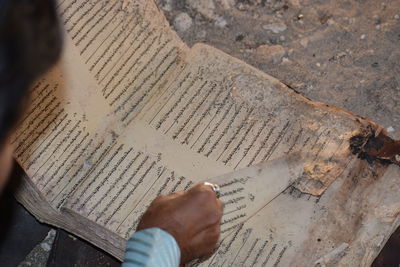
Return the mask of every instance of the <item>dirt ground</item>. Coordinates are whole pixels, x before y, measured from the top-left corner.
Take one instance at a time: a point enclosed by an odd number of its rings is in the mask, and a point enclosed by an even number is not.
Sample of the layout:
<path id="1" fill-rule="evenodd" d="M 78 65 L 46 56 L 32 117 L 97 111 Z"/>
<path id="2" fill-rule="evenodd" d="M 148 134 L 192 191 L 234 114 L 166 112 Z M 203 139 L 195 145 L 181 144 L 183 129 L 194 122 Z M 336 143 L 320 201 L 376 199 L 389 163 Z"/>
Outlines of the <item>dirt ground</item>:
<path id="1" fill-rule="evenodd" d="M 400 139 L 400 0 L 219 0 L 158 0 L 159 7 L 184 41 L 190 46 L 198 42 L 209 44 L 252 65 L 277 78 L 306 97 L 345 109 L 379 123 L 387 129 L 392 137 Z"/>

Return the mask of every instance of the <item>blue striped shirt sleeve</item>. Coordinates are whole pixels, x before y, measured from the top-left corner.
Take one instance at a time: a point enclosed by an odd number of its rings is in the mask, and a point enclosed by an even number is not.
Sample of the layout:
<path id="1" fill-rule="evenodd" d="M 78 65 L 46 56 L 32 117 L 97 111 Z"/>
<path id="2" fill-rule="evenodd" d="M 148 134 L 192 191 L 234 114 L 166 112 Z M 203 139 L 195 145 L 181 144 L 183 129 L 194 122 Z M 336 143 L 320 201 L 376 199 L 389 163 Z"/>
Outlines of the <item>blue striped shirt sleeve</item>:
<path id="1" fill-rule="evenodd" d="M 180 259 L 180 249 L 175 239 L 168 233 L 158 228 L 149 228 L 137 232 L 132 235 L 127 244 L 124 261 L 122 265 L 124 267 L 152 266 L 163 267 L 179 267 Z"/>

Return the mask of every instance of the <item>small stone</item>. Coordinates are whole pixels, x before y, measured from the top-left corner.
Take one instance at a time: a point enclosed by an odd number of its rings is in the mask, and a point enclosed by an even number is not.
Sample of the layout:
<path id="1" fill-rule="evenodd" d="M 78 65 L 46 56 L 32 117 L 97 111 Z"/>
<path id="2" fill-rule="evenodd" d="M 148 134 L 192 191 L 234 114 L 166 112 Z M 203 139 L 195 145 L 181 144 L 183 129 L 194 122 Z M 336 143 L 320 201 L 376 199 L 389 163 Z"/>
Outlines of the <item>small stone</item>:
<path id="1" fill-rule="evenodd" d="M 341 58 L 346 57 L 347 53 L 346 55 L 346 52 L 340 52 L 337 54 L 337 58 Z"/>
<path id="2" fill-rule="evenodd" d="M 78 239 L 74 236 L 69 234 L 68 236 L 74 241 L 75 241 Z"/>
<path id="3" fill-rule="evenodd" d="M 360 36 L 360 39 L 363 40 L 366 38 L 366 35 L 364 34 Z"/>
<path id="4" fill-rule="evenodd" d="M 400 162 L 400 156 L 398 153 L 395 157 L 395 160 L 399 162 Z"/>
<path id="5" fill-rule="evenodd" d="M 289 63 L 290 61 L 290 59 L 286 57 L 283 57 L 282 59 L 282 63 Z"/>
<path id="6" fill-rule="evenodd" d="M 349 49 L 346 49 L 347 54 L 352 55 L 353 53 L 353 51 Z"/>
<path id="7" fill-rule="evenodd" d="M 318 61 L 316 64 L 317 67 L 321 67 L 321 65 Z"/>
<path id="8" fill-rule="evenodd" d="M 48 243 L 44 242 L 40 244 L 42 245 L 41 246 L 44 251 L 50 251 L 51 249 L 51 247 Z"/>
<path id="9" fill-rule="evenodd" d="M 160 8 L 162 9 L 162 10 L 167 12 L 171 12 L 172 10 L 172 6 L 167 4 L 166 4 Z"/>
<path id="10" fill-rule="evenodd" d="M 164 2 L 166 3 L 161 7 L 162 10 L 167 12 L 171 12 L 173 8 L 172 6 L 173 4 L 172 5 L 172 0 L 168 0 Z"/>
<path id="11" fill-rule="evenodd" d="M 215 5 L 214 0 L 200 0 L 202 1 L 196 0 L 187 0 L 186 2 L 189 6 L 191 8 L 206 18 L 210 20 L 214 20 L 216 19 L 215 10 Z"/>
<path id="12" fill-rule="evenodd" d="M 261 45 L 256 49 L 255 54 L 265 60 L 273 63 L 276 64 L 281 62 L 283 57 L 285 54 L 285 50 L 282 46 L 278 45 L 269 46 L 267 45 Z"/>
<path id="13" fill-rule="evenodd" d="M 279 40 L 283 42 L 283 40 L 284 42 L 286 38 L 285 37 L 285 36 L 281 36 L 280 35 Z"/>
<path id="14" fill-rule="evenodd" d="M 308 44 L 308 39 L 305 38 L 300 40 L 300 44 L 305 48 L 307 48 Z"/>
<path id="15" fill-rule="evenodd" d="M 329 20 L 328 18 L 327 24 L 330 26 L 335 24 L 335 22 L 331 17 Z"/>
<path id="16" fill-rule="evenodd" d="M 188 30 L 192 25 L 193 23 L 192 18 L 186 13 L 184 12 L 177 15 L 174 21 L 174 28 L 179 32 L 184 32 Z"/>
<path id="17" fill-rule="evenodd" d="M 219 2 L 221 6 L 225 9 L 229 9 L 233 7 L 235 4 L 235 0 L 216 0 L 214 1 L 218 3 Z"/>
<path id="18" fill-rule="evenodd" d="M 387 133 L 388 131 L 390 133 L 395 131 L 395 129 L 391 126 L 390 125 L 387 129 Z"/>
<path id="19" fill-rule="evenodd" d="M 394 19 L 399 20 L 400 18 L 400 17 L 397 13 L 394 17 Z"/>
<path id="20" fill-rule="evenodd" d="M 240 3 L 237 5 L 237 9 L 241 11 L 246 11 L 249 7 L 249 6 L 242 3 Z"/>
<path id="21" fill-rule="evenodd" d="M 296 17 L 300 20 L 304 18 L 304 15 L 303 14 L 300 14 Z"/>
<path id="22" fill-rule="evenodd" d="M 218 27 L 223 28 L 224 28 L 227 24 L 226 20 L 222 17 L 217 17 L 217 18 L 214 24 Z"/>
<path id="23" fill-rule="evenodd" d="M 285 31 L 287 28 L 286 24 L 282 23 L 273 23 L 271 24 L 265 25 L 264 24 L 263 29 L 272 31 L 274 33 L 279 33 Z"/>

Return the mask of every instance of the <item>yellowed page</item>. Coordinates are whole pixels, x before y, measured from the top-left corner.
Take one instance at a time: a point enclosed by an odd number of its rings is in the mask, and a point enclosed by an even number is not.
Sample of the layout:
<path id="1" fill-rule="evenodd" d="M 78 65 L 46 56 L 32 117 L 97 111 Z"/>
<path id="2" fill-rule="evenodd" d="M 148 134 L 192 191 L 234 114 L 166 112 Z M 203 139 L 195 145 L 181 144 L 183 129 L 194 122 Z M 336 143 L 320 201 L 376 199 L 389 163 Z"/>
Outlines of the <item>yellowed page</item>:
<path id="1" fill-rule="evenodd" d="M 399 186 L 400 168 L 396 166 L 385 167 L 381 166 L 370 167 L 366 162 L 355 159 L 348 167 L 341 177 L 336 180 L 321 197 L 317 197 L 305 194 L 293 187 L 287 189 L 251 218 L 236 225 L 228 236 L 223 237 L 217 252 L 208 260 L 199 266 L 370 266 L 390 235 L 399 226 L 400 199 L 398 195 Z"/>
<path id="2" fill-rule="evenodd" d="M 138 117 L 126 131 L 133 137 L 150 141 L 145 143 L 148 150 L 166 155 L 166 160 L 174 159 L 167 164 L 179 169 L 186 165 L 197 166 L 198 172 L 191 173 L 208 177 L 220 175 L 227 169 L 231 171 L 241 169 L 258 163 L 276 159 L 296 151 L 309 155 L 305 164 L 305 176 L 295 184 L 300 190 L 316 195 L 321 194 L 331 182 L 336 179 L 353 157 L 349 149 L 348 139 L 361 129 L 373 124 L 346 112 L 307 100 L 294 92 L 275 79 L 247 65 L 242 62 L 208 46 L 199 44 L 192 48 L 187 61 L 180 71 L 168 85 L 167 89 L 155 95 Z M 202 161 L 213 162 L 218 166 L 212 174 L 209 170 L 204 170 Z"/>
<path id="3" fill-rule="evenodd" d="M 304 171 L 304 163 L 307 158 L 299 153 L 295 152 L 281 158 L 262 163 L 213 178 L 209 182 L 218 184 L 221 190 L 220 199 L 224 204 L 224 209 L 223 218 L 221 224 L 221 239 L 224 239 L 241 224 L 249 220 L 294 183 L 298 179 L 301 177 Z"/>
<path id="4" fill-rule="evenodd" d="M 124 121 L 135 117 L 153 94 L 175 70 L 187 48 L 167 26 L 163 17 L 153 15 L 157 11 L 154 3 L 140 3 L 133 1 L 60 1 L 58 8 L 65 31 L 65 47 L 61 62 L 55 67 L 30 90 L 31 103 L 13 140 L 15 147 L 15 156 L 17 160 L 53 207 L 60 208 L 73 192 L 77 190 L 84 181 L 106 169 L 101 163 L 114 155 L 114 150 L 122 151 L 117 145 L 117 136 L 121 134 L 125 127 Z M 124 159 L 131 161 L 136 157 L 136 153 L 144 154 L 131 146 Z"/>
<path id="5" fill-rule="evenodd" d="M 258 163 L 282 157 L 296 150 L 302 151 L 308 156 L 304 163 L 304 171 L 294 185 L 309 193 L 319 195 L 339 176 L 354 157 L 349 150 L 348 139 L 369 122 L 357 120 L 353 115 L 317 104 L 311 102 L 294 93 L 274 79 L 246 65 L 241 62 L 207 46 L 199 45 L 192 49 L 189 55 L 179 67 L 165 87 L 156 92 L 149 102 L 142 110 L 127 126 L 119 135 L 107 154 L 98 165 L 98 169 L 92 171 L 71 196 L 66 207 L 127 238 L 132 234 L 140 216 L 157 194 L 164 194 L 186 188 L 198 182 Z M 226 234 L 240 222 L 235 219 L 241 214 L 227 214 L 223 219 L 230 222 L 226 227 Z M 262 100 L 252 98 L 256 91 L 250 94 L 246 91 L 247 85 L 254 85 Z M 239 201 L 230 204 L 233 209 L 239 209 L 243 203 Z M 119 129 L 122 119 L 106 130 Z M 294 181 L 288 181 L 282 187 L 282 191 Z M 250 211 L 246 216 L 252 216 L 255 211 Z M 265 187 L 265 195 L 270 188 Z M 268 203 L 258 203 L 262 206 Z"/>

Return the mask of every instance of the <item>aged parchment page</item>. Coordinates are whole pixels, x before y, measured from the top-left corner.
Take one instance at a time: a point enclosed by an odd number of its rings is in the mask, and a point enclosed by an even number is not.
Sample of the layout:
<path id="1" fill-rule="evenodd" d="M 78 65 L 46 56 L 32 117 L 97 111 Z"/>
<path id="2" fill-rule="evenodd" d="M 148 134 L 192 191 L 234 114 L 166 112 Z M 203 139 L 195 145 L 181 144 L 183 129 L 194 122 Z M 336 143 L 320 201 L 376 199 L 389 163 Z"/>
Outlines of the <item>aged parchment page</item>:
<path id="1" fill-rule="evenodd" d="M 384 171 L 380 168 L 376 171 L 360 160 L 355 160 L 343 176 L 334 182 L 320 198 L 304 194 L 293 187 L 287 189 L 264 208 L 246 222 L 238 225 L 232 234 L 223 239 L 219 248 L 212 258 L 205 262 L 201 266 L 370 266 L 387 239 L 399 224 L 399 198 L 396 194 L 400 188 L 398 181 L 399 177 L 399 167 L 391 166 Z M 383 171 L 383 177 L 376 178 L 377 174 Z"/>
<path id="2" fill-rule="evenodd" d="M 114 195 L 122 204 L 126 195 L 137 189 L 135 182 L 148 173 L 150 177 L 161 176 L 161 169 L 157 165 L 157 174 L 147 169 L 158 161 L 158 154 L 151 155 L 134 147 L 132 143 L 125 143 L 122 137 L 118 138 L 126 126 L 125 120 L 131 119 L 137 115 L 144 104 L 175 70 L 184 55 L 187 48 L 169 28 L 152 3 L 115 1 L 60 1 L 58 7 L 65 33 L 65 46 L 63 58 L 58 66 L 54 68 L 33 87 L 30 93 L 32 101 L 14 138 L 15 157 L 29 177 L 22 188 L 26 188 L 25 193 L 20 195 L 34 213 L 43 220 L 64 227 L 81 235 L 117 256 L 121 258 L 123 252 L 125 233 L 120 237 L 97 226 L 95 219 L 82 223 L 80 218 L 64 208 L 67 200 L 74 204 L 76 200 L 71 197 L 82 197 L 81 201 L 93 201 L 99 195 L 92 193 L 96 190 L 105 197 L 90 209 L 106 210 L 110 199 L 105 199 L 108 188 L 100 188 L 94 180 L 104 183 L 116 180 Z M 179 190 L 177 181 L 183 182 L 181 176 L 171 177 L 171 171 L 165 171 L 163 179 L 171 178 L 170 190 Z M 76 203 L 79 213 L 89 216 L 90 210 L 81 211 L 80 207 L 83 203 Z M 28 197 L 28 189 L 38 190 L 38 194 Z M 78 189 L 85 189 L 85 196 L 80 196 Z M 111 207 L 110 214 L 117 211 L 118 207 Z M 122 207 L 122 216 L 130 211 Z M 41 207 L 31 199 L 41 200 Z M 93 187 L 82 185 L 85 181 Z M 75 227 L 80 224 L 84 227 Z"/>
<path id="3" fill-rule="evenodd" d="M 312 235 L 308 233 L 314 221 L 307 217 L 319 208 L 317 201 L 332 201 L 328 198 L 332 183 L 339 183 L 354 165 L 355 156 L 350 153 L 348 139 L 366 127 L 378 128 L 375 124 L 340 110 L 307 100 L 294 92 L 275 79 L 211 47 L 199 44 L 189 50 L 170 28 L 152 1 L 86 1 L 60 0 L 59 10 L 65 25 L 65 53 L 60 63 L 31 90 L 32 104 L 15 138 L 16 158 L 28 175 L 30 185 L 38 191 L 37 197 L 50 204 L 45 213 L 32 204 L 31 208 L 41 219 L 65 228 L 83 237 L 120 258 L 123 254 L 125 240 L 131 235 L 142 213 L 157 195 L 186 189 L 196 183 L 259 163 L 281 158 L 295 151 L 307 153 L 301 175 L 290 188 L 291 178 L 280 185 L 283 192 L 256 215 L 248 204 L 251 196 L 241 196 L 242 183 L 229 183 L 224 187 L 226 211 L 222 224 L 223 241 L 219 251 L 212 262 L 218 266 L 235 258 L 232 264 L 258 257 L 265 257 L 255 260 L 258 264 L 276 262 L 286 265 L 299 255 L 298 250 Z M 261 237 L 250 251 L 260 244 L 260 256 L 250 254 L 246 249 L 253 237 Z M 237 236 L 243 236 L 250 240 L 242 244 L 235 242 Z M 333 249 L 326 247 L 314 255 L 323 255 Z M 291 191 L 299 193 L 303 198 L 292 198 Z M 46 217 L 51 212 L 52 219 Z"/>

